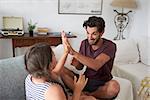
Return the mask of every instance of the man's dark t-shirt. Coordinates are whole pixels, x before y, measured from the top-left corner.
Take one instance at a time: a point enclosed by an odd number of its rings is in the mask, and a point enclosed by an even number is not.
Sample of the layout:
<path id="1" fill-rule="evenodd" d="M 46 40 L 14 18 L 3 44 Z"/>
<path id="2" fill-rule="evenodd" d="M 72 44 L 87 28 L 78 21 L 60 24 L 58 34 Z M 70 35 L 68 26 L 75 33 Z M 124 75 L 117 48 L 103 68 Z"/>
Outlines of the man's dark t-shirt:
<path id="1" fill-rule="evenodd" d="M 88 67 L 87 68 L 84 74 L 85 74 L 85 76 L 89 79 L 88 81 L 90 85 L 92 83 L 92 87 L 94 87 L 93 85 L 96 85 L 97 82 L 99 86 L 100 85 L 104 85 L 104 83 L 112 79 L 112 75 L 111 72 L 115 56 L 116 50 L 116 46 L 112 41 L 102 38 L 103 39 L 103 43 L 101 47 L 96 50 L 93 50 L 90 44 L 89 44 L 87 39 L 86 39 L 81 42 L 80 51 L 79 51 L 82 55 L 87 56 L 94 59 L 102 53 L 103 53 L 109 56 L 110 58 L 110 60 L 103 65 L 98 71 L 96 71 Z M 99 81 L 101 83 L 98 83 Z M 95 81 L 92 81 L 93 80 Z M 88 83 L 87 84 L 88 86 Z"/>

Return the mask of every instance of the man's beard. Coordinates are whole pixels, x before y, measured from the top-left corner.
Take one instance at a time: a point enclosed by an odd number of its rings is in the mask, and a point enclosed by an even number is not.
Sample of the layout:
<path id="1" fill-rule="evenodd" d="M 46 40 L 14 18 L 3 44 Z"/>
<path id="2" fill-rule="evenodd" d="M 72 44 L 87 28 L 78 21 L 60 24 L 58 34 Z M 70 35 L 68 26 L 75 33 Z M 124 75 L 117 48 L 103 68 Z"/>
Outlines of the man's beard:
<path id="1" fill-rule="evenodd" d="M 89 44 L 91 45 L 95 45 L 99 42 L 100 38 L 100 37 L 99 35 L 96 39 L 92 40 L 88 40 Z"/>

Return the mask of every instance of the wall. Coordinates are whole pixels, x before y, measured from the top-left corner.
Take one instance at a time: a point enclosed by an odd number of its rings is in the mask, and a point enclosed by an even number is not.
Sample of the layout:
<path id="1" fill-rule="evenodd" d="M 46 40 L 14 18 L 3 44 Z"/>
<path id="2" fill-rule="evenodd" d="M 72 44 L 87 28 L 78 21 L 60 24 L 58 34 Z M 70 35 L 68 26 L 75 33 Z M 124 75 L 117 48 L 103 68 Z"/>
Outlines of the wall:
<path id="1" fill-rule="evenodd" d="M 148 8 L 150 5 L 150 1 L 148 1 L 148 7 L 147 5 L 148 13 L 148 23 L 150 23 L 150 8 Z M 148 24 L 148 35 L 150 38 L 150 24 Z"/>
<path id="2" fill-rule="evenodd" d="M 78 36 L 78 38 L 76 39 L 72 39 L 71 41 L 75 48 L 78 48 L 80 43 L 79 42 L 84 38 L 86 38 L 85 33 L 84 35 L 85 31 L 82 27 L 83 21 L 87 19 L 90 15 L 62 15 L 58 14 L 58 0 L 23 0 L 0 0 L 0 28 L 2 28 L 2 16 L 23 16 L 24 20 L 24 27 L 26 32 L 27 30 L 27 23 L 31 18 L 33 21 L 38 23 L 38 27 L 47 27 L 52 31 L 62 31 L 60 30 L 70 31 Z M 147 12 L 149 8 L 148 7 L 147 2 L 149 2 L 149 0 L 137 0 L 138 4 L 139 7 L 131 13 L 129 14 L 130 18 L 130 22 L 129 25 L 125 31 L 124 34 L 127 38 L 129 37 L 133 37 L 144 34 L 147 35 L 148 31 L 148 25 Z M 111 39 L 115 36 L 116 36 L 116 29 L 114 24 L 113 21 L 115 14 L 113 11 L 113 9 L 121 10 L 118 8 L 113 8 L 110 4 L 112 0 L 103 0 L 103 8 L 102 15 L 98 15 L 101 16 L 105 19 L 106 23 L 106 27 L 104 37 Z M 12 40 L 0 40 L 0 58 L 6 58 L 12 56 L 11 41 Z M 130 9 L 125 9 L 126 12 Z M 75 43 L 77 44 L 79 45 L 75 45 Z"/>
<path id="3" fill-rule="evenodd" d="M 138 6 L 138 8 L 136 10 L 136 14 L 135 14 L 133 23 L 132 26 L 131 24 L 132 28 L 131 32 L 130 37 L 145 36 L 148 36 L 148 32 L 149 34 L 148 30 L 149 30 L 148 26 L 150 25 L 148 21 L 149 19 L 150 21 L 150 18 L 147 16 L 150 14 L 149 10 L 150 12 L 149 4 L 150 6 L 149 1 L 150 0 L 137 0 Z"/>

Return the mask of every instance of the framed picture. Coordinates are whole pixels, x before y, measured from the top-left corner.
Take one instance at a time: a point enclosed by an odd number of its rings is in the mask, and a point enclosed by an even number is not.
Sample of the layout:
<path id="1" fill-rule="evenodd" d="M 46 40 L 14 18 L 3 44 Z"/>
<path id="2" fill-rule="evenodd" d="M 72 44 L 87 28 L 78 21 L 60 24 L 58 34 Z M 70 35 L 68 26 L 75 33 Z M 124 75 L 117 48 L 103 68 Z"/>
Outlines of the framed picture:
<path id="1" fill-rule="evenodd" d="M 102 13 L 102 8 L 103 0 L 58 0 L 58 14 L 73 14 L 88 15 L 101 15 Z"/>

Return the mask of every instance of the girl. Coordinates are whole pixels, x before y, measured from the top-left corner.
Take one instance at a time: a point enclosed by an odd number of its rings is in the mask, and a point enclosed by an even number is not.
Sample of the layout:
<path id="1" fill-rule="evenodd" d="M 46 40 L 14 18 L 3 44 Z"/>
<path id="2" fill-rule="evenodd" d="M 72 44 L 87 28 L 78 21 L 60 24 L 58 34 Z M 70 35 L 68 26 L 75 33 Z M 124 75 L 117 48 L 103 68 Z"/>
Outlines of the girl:
<path id="1" fill-rule="evenodd" d="M 67 43 L 65 43 L 65 37 L 66 36 L 62 35 L 62 42 L 64 46 L 64 53 L 58 62 L 57 64 L 55 56 L 49 44 L 45 43 L 39 43 L 32 46 L 26 53 L 24 58 L 25 60 L 26 70 L 27 70 L 29 74 L 26 78 L 25 81 L 26 99 L 27 100 L 67 100 L 68 97 L 65 93 L 62 87 L 58 82 L 58 78 L 61 71 L 62 70 L 68 54 L 69 50 L 67 46 Z M 79 100 L 81 93 L 88 80 L 84 75 L 80 75 L 78 79 L 78 81 L 76 77 L 74 79 L 74 88 L 73 95 L 71 99 L 74 100 Z M 84 95 L 83 98 L 85 98 Z"/>

